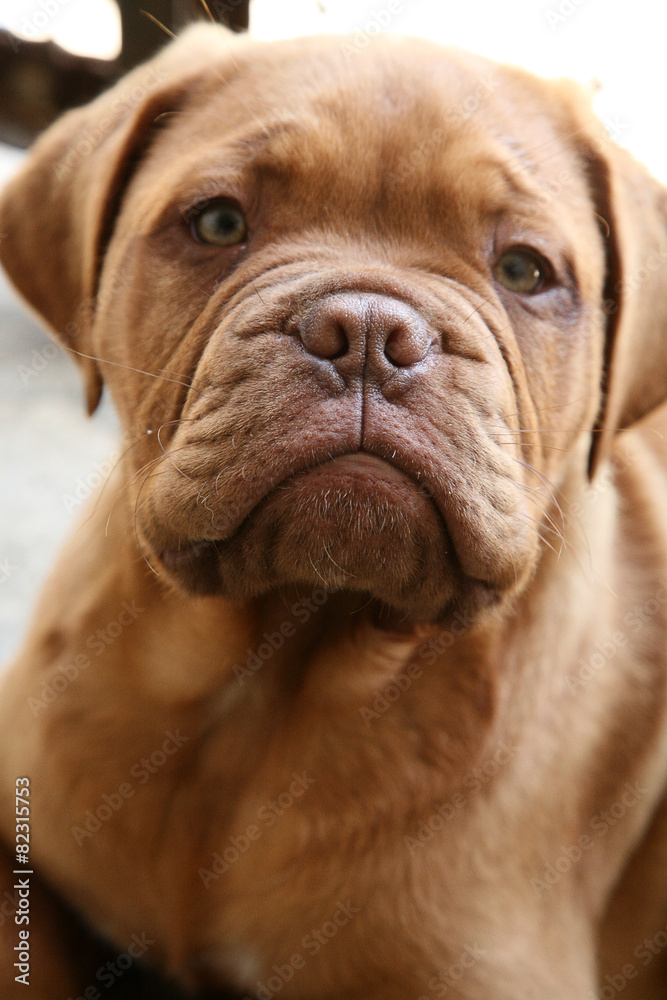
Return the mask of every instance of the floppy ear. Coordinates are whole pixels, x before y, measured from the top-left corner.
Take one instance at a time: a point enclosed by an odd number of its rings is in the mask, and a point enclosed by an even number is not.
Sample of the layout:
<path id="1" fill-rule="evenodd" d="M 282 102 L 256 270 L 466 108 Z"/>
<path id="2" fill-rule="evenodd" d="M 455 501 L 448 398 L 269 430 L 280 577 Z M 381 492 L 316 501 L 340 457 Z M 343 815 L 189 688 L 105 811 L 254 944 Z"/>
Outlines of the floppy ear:
<path id="1" fill-rule="evenodd" d="M 584 153 L 592 190 L 606 246 L 607 266 L 604 308 L 607 319 L 607 334 L 602 389 L 602 406 L 594 432 L 589 467 L 590 478 L 608 455 L 616 432 L 630 426 L 667 400 L 667 190 L 623 149 L 615 144 L 598 123 L 596 137 L 590 134 L 584 145 Z"/>
<path id="2" fill-rule="evenodd" d="M 120 200 L 160 115 L 176 109 L 205 73 L 202 67 L 227 53 L 234 34 L 218 26 L 196 25 L 151 60 L 125 76 L 117 85 L 88 105 L 67 113 L 36 142 L 24 167 L 3 190 L 0 200 L 0 260 L 14 285 L 61 342 L 75 353 L 85 377 L 88 409 L 91 414 L 100 400 L 102 381 L 90 339 L 100 267 Z"/>

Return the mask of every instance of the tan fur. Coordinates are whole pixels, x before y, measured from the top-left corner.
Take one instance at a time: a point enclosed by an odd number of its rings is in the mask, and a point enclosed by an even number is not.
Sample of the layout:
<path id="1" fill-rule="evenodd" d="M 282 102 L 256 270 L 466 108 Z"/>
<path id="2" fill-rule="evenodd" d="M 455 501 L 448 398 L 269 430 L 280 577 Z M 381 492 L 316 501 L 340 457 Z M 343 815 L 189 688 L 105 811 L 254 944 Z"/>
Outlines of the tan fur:
<path id="1" fill-rule="evenodd" d="M 667 926 L 665 849 L 667 552 L 666 375 L 665 191 L 606 136 L 577 90 L 418 41 L 379 39 L 358 56 L 344 38 L 262 45 L 211 27 L 193 29 L 94 103 L 71 113 L 46 133 L 0 202 L 0 257 L 14 284 L 82 365 L 90 409 L 106 384 L 123 422 L 124 456 L 70 539 L 42 595 L 23 650 L 1 683 L 0 824 L 7 846 L 14 843 L 14 781 L 21 774 L 32 779 L 32 861 L 54 893 L 41 910 L 34 946 L 56 952 L 50 982 L 37 962 L 31 996 L 48 1000 L 91 985 L 90 958 L 58 944 L 64 900 L 121 951 L 135 932 L 154 941 L 145 957 L 186 988 L 278 993 L 286 1000 L 412 1000 L 443 995 L 461 1000 L 587 1000 L 622 975 L 625 998 L 652 1000 L 667 988 L 660 948 L 645 965 L 637 950 Z M 230 249 L 196 243 L 182 218 L 196 205 L 223 195 L 240 201 L 248 219 L 248 240 Z M 504 249 L 532 245 L 553 261 L 558 277 L 549 291 L 524 297 L 499 286 L 491 269 Z M 3 997 L 25 996 L 12 979 L 14 925 L 6 919 L 0 934 Z M 75 833 L 124 784 L 133 791 L 95 832 Z M 349 344 L 343 357 L 325 358 L 307 345 L 337 335 L 342 322 Z M 408 364 L 387 362 L 388 323 Z M 141 782 L 141 758 L 165 760 Z M 362 465 L 341 457 L 360 452 L 375 456 Z M 216 873 L 214 856 L 234 860 Z"/>

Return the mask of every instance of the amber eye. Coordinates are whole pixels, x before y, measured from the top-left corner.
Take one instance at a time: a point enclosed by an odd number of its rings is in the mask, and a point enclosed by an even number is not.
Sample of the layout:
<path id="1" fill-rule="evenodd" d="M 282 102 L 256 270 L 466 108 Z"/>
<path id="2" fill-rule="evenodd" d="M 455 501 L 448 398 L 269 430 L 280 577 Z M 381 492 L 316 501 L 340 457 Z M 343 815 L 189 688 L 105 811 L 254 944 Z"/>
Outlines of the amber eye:
<path id="1" fill-rule="evenodd" d="M 193 213 L 190 220 L 191 230 L 195 238 L 202 243 L 226 247 L 232 246 L 242 243 L 247 235 L 247 224 L 242 210 L 235 202 L 225 199 L 207 203 L 207 206 Z"/>
<path id="2" fill-rule="evenodd" d="M 545 262 L 534 252 L 524 248 L 516 247 L 505 252 L 499 259 L 494 268 L 494 275 L 497 281 L 510 291 L 525 294 L 533 294 L 541 290 L 548 276 L 548 268 Z"/>

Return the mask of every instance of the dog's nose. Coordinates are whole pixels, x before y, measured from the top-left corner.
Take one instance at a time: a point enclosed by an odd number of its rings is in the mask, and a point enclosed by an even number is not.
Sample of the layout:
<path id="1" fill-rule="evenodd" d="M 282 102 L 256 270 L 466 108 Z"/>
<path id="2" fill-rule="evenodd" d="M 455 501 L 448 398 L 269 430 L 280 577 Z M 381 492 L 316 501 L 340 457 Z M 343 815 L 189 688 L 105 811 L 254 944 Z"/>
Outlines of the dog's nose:
<path id="1" fill-rule="evenodd" d="M 365 369 L 370 373 L 387 376 L 396 369 L 413 367 L 425 358 L 429 351 L 433 339 L 425 320 L 409 305 L 391 297 L 367 293 L 341 293 L 326 297 L 314 305 L 299 325 L 299 335 L 306 350 L 316 357 L 328 360 L 340 367 L 339 359 L 355 360 L 359 373 Z"/>

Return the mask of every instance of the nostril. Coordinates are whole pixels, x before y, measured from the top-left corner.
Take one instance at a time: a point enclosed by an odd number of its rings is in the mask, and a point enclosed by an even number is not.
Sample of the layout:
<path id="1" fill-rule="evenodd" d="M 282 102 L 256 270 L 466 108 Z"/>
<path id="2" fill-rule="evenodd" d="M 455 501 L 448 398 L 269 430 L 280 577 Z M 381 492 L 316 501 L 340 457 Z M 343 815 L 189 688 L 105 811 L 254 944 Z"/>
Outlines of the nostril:
<path id="1" fill-rule="evenodd" d="M 299 329 L 300 339 L 308 352 L 317 357 L 324 359 L 331 360 L 341 357 L 346 354 L 349 348 L 349 341 L 346 329 L 343 324 L 333 316 L 316 316 L 316 322 L 304 322 Z"/>
<path id="2" fill-rule="evenodd" d="M 387 359 L 396 367 L 410 367 L 423 360 L 428 351 L 429 343 L 424 328 L 413 329 L 410 324 L 401 322 L 390 333 L 385 342 L 384 353 Z"/>
<path id="3" fill-rule="evenodd" d="M 344 326 L 339 322 L 334 322 L 326 342 L 327 353 L 325 357 L 332 359 L 340 357 L 346 354 L 349 348 L 348 334 Z"/>

